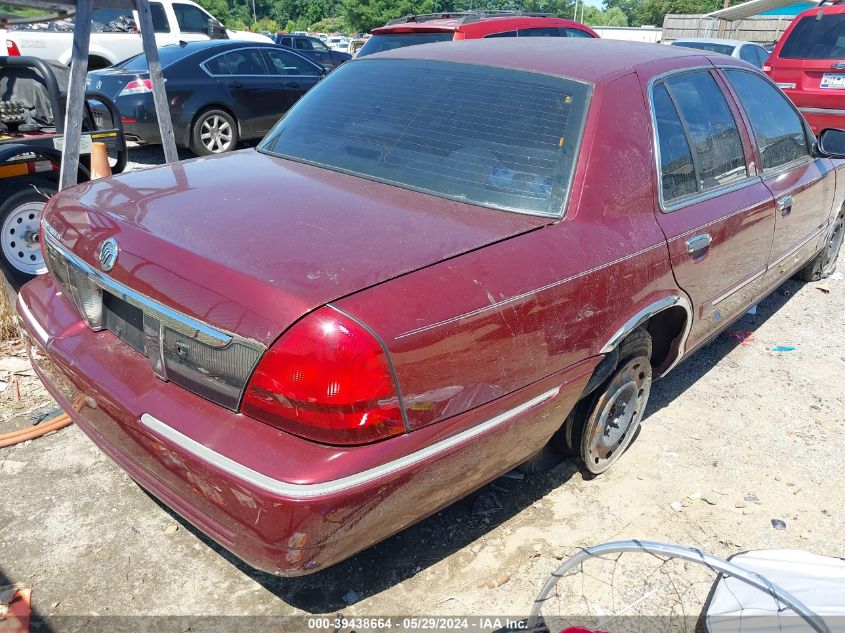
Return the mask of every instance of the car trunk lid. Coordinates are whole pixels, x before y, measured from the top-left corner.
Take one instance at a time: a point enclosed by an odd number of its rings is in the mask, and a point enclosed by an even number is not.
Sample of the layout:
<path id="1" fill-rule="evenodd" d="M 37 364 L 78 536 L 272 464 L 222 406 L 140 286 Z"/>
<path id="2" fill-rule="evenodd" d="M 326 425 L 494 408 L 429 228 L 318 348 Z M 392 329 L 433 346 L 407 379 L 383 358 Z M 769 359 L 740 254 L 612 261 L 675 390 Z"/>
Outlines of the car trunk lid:
<path id="1" fill-rule="evenodd" d="M 64 248 L 98 272 L 104 242 L 110 238 L 117 241 L 118 257 L 107 278 L 188 317 L 268 346 L 283 330 L 312 309 L 378 283 L 549 223 L 551 219 L 499 211 L 447 200 L 266 155 L 251 149 L 224 155 L 181 162 L 86 183 L 54 197 L 45 214 L 45 221 L 59 237 Z"/>

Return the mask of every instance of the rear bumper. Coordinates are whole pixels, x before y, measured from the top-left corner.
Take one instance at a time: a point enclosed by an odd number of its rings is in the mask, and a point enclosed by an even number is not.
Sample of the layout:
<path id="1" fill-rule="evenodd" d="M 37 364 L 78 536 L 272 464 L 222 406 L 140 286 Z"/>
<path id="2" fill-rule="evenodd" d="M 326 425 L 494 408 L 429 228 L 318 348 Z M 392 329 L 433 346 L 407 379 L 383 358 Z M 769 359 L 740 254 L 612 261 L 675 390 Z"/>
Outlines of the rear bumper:
<path id="1" fill-rule="evenodd" d="M 823 129 L 832 128 L 845 129 L 845 109 L 834 109 L 803 107 L 799 107 L 799 110 L 807 120 L 813 130 L 814 134 L 819 135 Z"/>
<path id="2" fill-rule="evenodd" d="M 219 407 L 153 375 L 148 361 L 108 332 L 93 333 L 77 317 L 47 274 L 24 286 L 18 300 L 18 316 L 34 368 L 49 391 L 89 437 L 143 487 L 234 554 L 258 569 L 284 576 L 307 574 L 345 559 L 447 505 L 527 459 L 555 431 L 583 389 L 596 362 L 590 360 L 508 396 L 431 427 L 373 445 L 343 448 L 314 444 Z"/>

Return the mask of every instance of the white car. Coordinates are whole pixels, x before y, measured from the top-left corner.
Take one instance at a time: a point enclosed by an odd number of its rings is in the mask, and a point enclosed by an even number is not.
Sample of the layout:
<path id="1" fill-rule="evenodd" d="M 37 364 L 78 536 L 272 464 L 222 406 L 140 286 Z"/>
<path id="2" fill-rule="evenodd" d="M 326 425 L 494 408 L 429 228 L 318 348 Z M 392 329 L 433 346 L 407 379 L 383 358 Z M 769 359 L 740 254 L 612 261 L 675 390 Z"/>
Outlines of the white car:
<path id="1" fill-rule="evenodd" d="M 333 50 L 341 52 L 348 52 L 349 39 L 341 36 L 331 36 L 326 40 L 326 44 Z"/>
<path id="2" fill-rule="evenodd" d="M 154 0 L 149 3 L 153 19 L 156 41 L 159 47 L 184 41 L 192 41 L 222 38 L 266 42 L 270 39 L 257 33 L 238 31 L 225 31 L 220 22 L 198 4 L 189 0 Z M 137 12 L 124 9 L 98 8 L 93 11 L 93 22 L 89 48 L 89 70 L 94 70 L 112 65 L 142 52 L 141 37 L 137 30 L 138 19 Z M 61 25 L 37 24 L 3 33 L 2 37 L 9 54 L 54 59 L 68 65 L 71 59 L 73 34 L 69 22 Z"/>
<path id="3" fill-rule="evenodd" d="M 769 55 L 768 51 L 761 45 L 748 41 L 711 38 L 684 38 L 673 41 L 670 45 L 716 52 L 741 59 L 759 68 L 763 66 Z"/>

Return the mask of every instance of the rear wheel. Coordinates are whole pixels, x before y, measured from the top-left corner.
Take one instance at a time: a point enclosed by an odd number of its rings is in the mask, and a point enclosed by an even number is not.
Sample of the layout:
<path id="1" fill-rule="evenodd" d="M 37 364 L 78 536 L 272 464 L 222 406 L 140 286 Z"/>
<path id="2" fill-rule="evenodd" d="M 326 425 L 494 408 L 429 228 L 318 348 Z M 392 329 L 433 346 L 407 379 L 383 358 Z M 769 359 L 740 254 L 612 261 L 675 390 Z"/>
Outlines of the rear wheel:
<path id="1" fill-rule="evenodd" d="M 218 109 L 211 109 L 203 112 L 198 116 L 192 128 L 190 148 L 197 156 L 204 156 L 222 153 L 234 149 L 239 141 L 237 123 L 229 113 Z"/>
<path id="2" fill-rule="evenodd" d="M 45 179 L 27 178 L 9 184 L 0 190 L 0 244 L 4 271 L 9 281 L 16 289 L 37 275 L 47 271 L 40 245 L 40 221 L 43 210 L 48 200 L 56 191 L 55 185 Z"/>
<path id="3" fill-rule="evenodd" d="M 798 276 L 805 281 L 817 281 L 826 278 L 834 273 L 836 269 L 838 257 L 845 239 L 845 208 L 839 214 L 833 224 L 827 243 L 822 251 L 801 270 Z"/>
<path id="4" fill-rule="evenodd" d="M 645 330 L 639 328 L 621 343 L 619 356 L 620 360 L 616 369 L 608 379 L 576 409 L 567 443 L 578 450 L 587 470 L 594 474 L 601 474 L 620 458 L 636 435 L 649 398 L 652 380 L 651 353 L 651 338 Z"/>

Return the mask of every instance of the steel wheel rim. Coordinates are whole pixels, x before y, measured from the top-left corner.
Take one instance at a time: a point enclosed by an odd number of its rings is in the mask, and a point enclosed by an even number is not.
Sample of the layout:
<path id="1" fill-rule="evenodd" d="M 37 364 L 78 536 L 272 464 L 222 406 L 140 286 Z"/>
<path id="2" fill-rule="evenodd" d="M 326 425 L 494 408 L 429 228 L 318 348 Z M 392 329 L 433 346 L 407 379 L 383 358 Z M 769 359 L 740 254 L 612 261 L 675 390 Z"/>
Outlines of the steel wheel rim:
<path id="1" fill-rule="evenodd" d="M 845 215 L 839 215 L 835 222 L 832 233 L 827 245 L 825 257 L 826 261 L 826 266 L 835 265 L 838 255 L 842 245 L 845 240 Z"/>
<path id="2" fill-rule="evenodd" d="M 603 473 L 623 454 L 636 434 L 650 394 L 652 372 L 649 360 L 643 356 L 628 361 L 616 375 L 622 377 L 617 385 L 612 382 L 613 391 L 598 402 L 599 409 L 591 418 L 585 430 L 588 442 L 584 457 L 588 470 L 595 474 Z"/>
<path id="3" fill-rule="evenodd" d="M 36 201 L 28 201 L 14 208 L 6 217 L 3 223 L 0 241 L 5 258 L 16 270 L 29 275 L 36 275 L 47 272 L 40 245 L 40 218 L 46 202 Z"/>
<path id="4" fill-rule="evenodd" d="M 217 114 L 206 117 L 202 122 L 200 128 L 200 140 L 205 149 L 212 153 L 220 153 L 226 151 L 231 148 L 233 137 L 232 125 L 223 117 Z"/>

